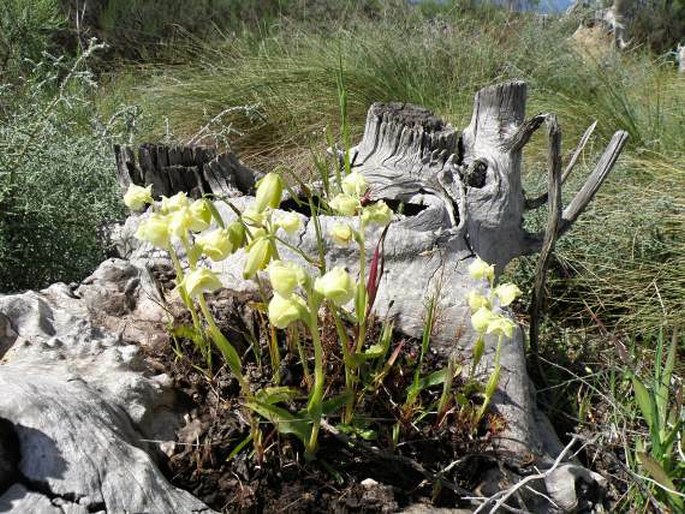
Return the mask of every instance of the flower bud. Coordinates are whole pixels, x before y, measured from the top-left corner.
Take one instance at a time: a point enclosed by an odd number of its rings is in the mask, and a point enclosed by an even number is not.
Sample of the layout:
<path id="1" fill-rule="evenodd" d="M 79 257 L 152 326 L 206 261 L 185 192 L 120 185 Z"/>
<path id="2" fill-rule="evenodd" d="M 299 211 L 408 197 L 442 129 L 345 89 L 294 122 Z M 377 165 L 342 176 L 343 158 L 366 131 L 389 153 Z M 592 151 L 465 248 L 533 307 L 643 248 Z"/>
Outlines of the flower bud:
<path id="1" fill-rule="evenodd" d="M 184 207 L 188 207 L 190 203 L 185 192 L 180 192 L 169 198 L 162 196 L 160 211 L 163 214 L 167 214 L 178 210 Z"/>
<path id="2" fill-rule="evenodd" d="M 284 262 L 279 260 L 271 262 L 268 269 L 269 277 L 273 289 L 282 296 L 286 297 L 293 293 L 297 286 L 304 284 L 306 277 L 304 270 L 297 265 L 291 262 Z"/>
<path id="3" fill-rule="evenodd" d="M 283 187 L 283 183 L 281 178 L 278 174 L 271 172 L 261 179 L 258 186 L 256 194 L 256 200 L 255 204 L 257 211 L 262 211 L 268 207 L 276 209 L 280 204 Z"/>
<path id="4" fill-rule="evenodd" d="M 362 197 L 366 192 L 368 188 L 368 185 L 363 175 L 355 171 L 346 176 L 342 181 L 342 189 L 345 194 L 358 198 Z"/>
<path id="5" fill-rule="evenodd" d="M 500 306 L 504 307 L 509 305 L 518 297 L 522 294 L 521 290 L 513 283 L 505 283 L 499 285 L 495 288 L 494 293 L 500 301 Z"/>
<path id="6" fill-rule="evenodd" d="M 169 225 L 167 217 L 156 213 L 141 222 L 135 234 L 137 238 L 151 243 L 155 246 L 161 248 L 167 248 L 170 240 Z"/>
<path id="7" fill-rule="evenodd" d="M 191 216 L 190 225 L 190 229 L 194 232 L 200 232 L 209 227 L 212 217 L 212 215 L 206 199 L 198 199 L 191 204 L 189 208 L 190 218 Z"/>
<path id="8" fill-rule="evenodd" d="M 294 234 L 301 226 L 301 222 L 300 218 L 297 214 L 293 212 L 289 212 L 279 217 L 275 222 L 276 226 L 282 228 L 286 233 L 290 234 Z"/>
<path id="9" fill-rule="evenodd" d="M 256 239 L 250 244 L 243 273 L 244 278 L 247 279 L 251 278 L 260 270 L 264 269 L 270 261 L 272 254 L 272 250 L 271 243 L 268 237 L 263 236 Z"/>
<path id="10" fill-rule="evenodd" d="M 389 208 L 385 202 L 381 200 L 364 208 L 362 212 L 362 223 L 367 224 L 377 224 L 383 226 L 389 224 L 392 219 L 393 211 Z"/>
<path id="11" fill-rule="evenodd" d="M 220 261 L 226 258 L 236 250 L 230 239 L 228 229 L 217 229 L 210 232 L 199 235 L 196 239 L 196 245 L 200 248 L 201 252 L 214 261 Z"/>
<path id="12" fill-rule="evenodd" d="M 335 224 L 330 231 L 330 235 L 334 243 L 340 246 L 347 246 L 352 240 L 354 236 L 353 229 L 347 224 Z"/>
<path id="13" fill-rule="evenodd" d="M 133 211 L 140 211 L 145 205 L 153 202 L 151 191 L 152 191 L 152 185 L 145 187 L 138 186 L 131 183 L 123 198 L 123 200 L 126 206 Z"/>
<path id="14" fill-rule="evenodd" d="M 222 287 L 221 281 L 215 273 L 206 268 L 199 267 L 189 272 L 184 278 L 180 285 L 183 286 L 190 297 L 196 297 L 205 292 L 212 292 Z"/>
<path id="15" fill-rule="evenodd" d="M 351 216 L 355 214 L 360 206 L 359 199 L 345 194 L 340 194 L 335 197 L 329 202 L 329 206 L 337 213 L 344 216 Z"/>
<path id="16" fill-rule="evenodd" d="M 315 291 L 336 305 L 341 306 L 347 303 L 354 297 L 356 290 L 356 283 L 343 267 L 335 267 L 324 275 L 316 279 L 314 286 Z"/>
<path id="17" fill-rule="evenodd" d="M 246 239 L 245 228 L 242 223 L 238 221 L 234 221 L 226 227 L 227 234 L 232 246 L 232 252 L 236 251 L 244 245 Z"/>
<path id="18" fill-rule="evenodd" d="M 478 280 L 482 280 L 484 279 L 490 281 L 494 280 L 494 265 L 489 265 L 479 257 L 475 257 L 477 258 L 469 265 L 468 270 L 469 274 L 473 279 Z"/>
<path id="19" fill-rule="evenodd" d="M 271 323 L 278 328 L 283 329 L 294 322 L 305 318 L 308 314 L 308 309 L 303 299 L 297 295 L 293 294 L 285 297 L 276 292 L 270 302 L 268 308 L 268 316 Z"/>

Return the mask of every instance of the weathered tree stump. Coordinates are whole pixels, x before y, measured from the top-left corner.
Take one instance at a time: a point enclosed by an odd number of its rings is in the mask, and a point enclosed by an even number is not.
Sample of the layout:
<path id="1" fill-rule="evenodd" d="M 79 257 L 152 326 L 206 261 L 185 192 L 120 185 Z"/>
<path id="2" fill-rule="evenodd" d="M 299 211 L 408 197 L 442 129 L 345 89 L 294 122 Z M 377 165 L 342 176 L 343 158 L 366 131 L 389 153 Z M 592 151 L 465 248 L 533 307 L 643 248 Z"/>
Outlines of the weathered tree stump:
<path id="1" fill-rule="evenodd" d="M 196 198 L 206 194 L 232 197 L 250 193 L 254 186 L 256 173 L 245 166 L 239 161 L 233 152 L 228 151 L 217 155 L 216 150 L 201 146 L 185 146 L 154 144 L 142 144 L 134 151 L 131 147 L 115 145 L 114 150 L 116 161 L 118 182 L 124 191 L 131 183 L 142 186 L 152 185 L 153 197 L 170 196 L 179 191 L 183 191 Z"/>
<path id="2" fill-rule="evenodd" d="M 437 351 L 469 354 L 474 337 L 469 322 L 468 291 L 478 286 L 465 271 L 476 255 L 496 265 L 499 272 L 515 256 L 541 251 L 532 310 L 538 310 L 547 263 L 557 237 L 572 226 L 612 168 L 627 138 L 626 132 L 617 132 L 586 182 L 566 208 L 561 205 L 561 187 L 587 141 L 594 125 L 587 131 L 563 174 L 561 164 L 561 135 L 554 114 L 539 114 L 525 121 L 526 85 L 520 81 L 483 88 L 476 96 L 471 124 L 461 133 L 420 107 L 404 104 L 374 104 L 369 111 L 364 136 L 354 151 L 353 165 L 371 184 L 371 199 L 384 199 L 398 211 L 385 239 L 385 269 L 374 306 L 377 316 L 395 320 L 395 327 L 417 337 L 424 328 L 425 300 L 433 296 L 437 306 L 437 321 L 431 343 Z M 157 512 L 206 510 L 205 506 L 169 485 L 144 450 L 143 438 L 165 440 L 160 431 L 178 422 L 155 377 L 145 376 L 135 356 L 136 346 L 122 343 L 122 338 L 143 340 L 147 319 L 162 326 L 163 316 L 146 266 L 166 258 L 146 244 L 135 243 L 127 256 L 131 261 L 107 261 L 74 292 L 62 284 L 37 293 L 0 297 L 0 383 L 11 395 L 0 395 L 0 488 L 0 510 L 48 512 L 109 510 Z M 171 195 L 178 191 L 234 196 L 233 205 L 240 210 L 255 202 L 253 197 L 239 196 L 253 188 L 255 176 L 230 154 L 217 155 L 206 149 L 144 145 L 135 152 L 129 147 L 116 148 L 118 176 L 122 186 L 152 184 L 155 195 Z M 522 330 L 518 330 L 502 348 L 500 388 L 492 403 L 508 425 L 496 442 L 513 469 L 533 465 L 542 470 L 551 470 L 562 449 L 546 418 L 536 408 L 532 385 L 527 375 Z M 543 122 L 549 128 L 548 193 L 526 200 L 521 182 L 522 149 Z M 582 508 L 582 481 L 599 482 L 596 476 L 567 462 L 544 478 L 544 491 L 561 511 Z M 242 279 L 244 250 L 223 261 L 207 264 L 220 274 L 226 287 L 241 291 L 257 286 Z M 318 255 L 317 227 L 303 215 L 303 229 L 287 238 L 290 244 L 311 255 Z M 548 226 L 541 234 L 530 234 L 522 227 L 525 211 L 549 203 Z M 358 270 L 359 252 L 326 242 L 328 262 Z M 535 495 L 527 506 L 534 512 L 554 511 L 544 497 Z M 323 234 L 345 218 L 322 216 L 318 219 Z M 119 234 L 133 234 L 143 215 L 132 215 Z M 487 377 L 496 341 L 490 340 L 481 373 Z M 367 256 L 371 255 L 381 232 L 369 229 Z M 216 206 L 227 222 L 237 214 L 222 202 Z M 295 260 L 301 257 L 284 247 L 281 258 Z M 6 438 L 19 441 L 19 451 L 14 453 Z M 166 421 L 162 427 L 149 425 L 159 419 Z"/>

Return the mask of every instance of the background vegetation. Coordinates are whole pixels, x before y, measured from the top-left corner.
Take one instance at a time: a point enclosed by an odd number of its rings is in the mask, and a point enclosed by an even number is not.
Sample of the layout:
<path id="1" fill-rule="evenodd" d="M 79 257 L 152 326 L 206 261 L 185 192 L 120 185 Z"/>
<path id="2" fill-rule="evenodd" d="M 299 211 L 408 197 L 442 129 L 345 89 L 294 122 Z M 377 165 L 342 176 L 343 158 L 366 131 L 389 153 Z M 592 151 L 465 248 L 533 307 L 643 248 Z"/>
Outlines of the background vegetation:
<path id="1" fill-rule="evenodd" d="M 625 461 L 646 475 L 634 455 L 635 435 L 648 427 L 632 396 L 634 384 L 625 370 L 644 375 L 663 364 L 653 353 L 654 341 L 682 333 L 685 287 L 685 87 L 668 52 L 685 33 L 682 2 L 675 0 L 637 19 L 634 45 L 619 55 L 599 32 L 575 34 L 579 21 L 518 14 L 464 2 L 411 6 L 400 0 L 327 1 L 323 0 L 207 0 L 188 2 L 165 0 L 4 0 L 0 10 L 0 292 L 42 287 L 52 282 L 83 279 L 106 255 L 97 230 L 107 221 L 124 215 L 113 173 L 112 142 L 157 140 L 186 141 L 211 120 L 203 143 L 234 147 L 249 165 L 268 171 L 280 165 L 307 172 L 311 165 L 310 150 L 326 146 L 326 129 L 339 126 L 336 81 L 339 62 L 344 66 L 352 140 L 361 134 L 368 105 L 377 100 L 400 100 L 425 105 L 459 128 L 468 124 L 474 92 L 485 84 L 520 77 L 530 84 L 528 112 L 558 112 L 568 153 L 590 122 L 599 120 L 597 131 L 581 165 L 567 187 L 568 196 L 581 182 L 615 129 L 629 131 L 630 145 L 589 211 L 559 244 L 550 285 L 544 357 L 558 365 L 549 367 L 550 393 L 542 396 L 561 432 L 580 429 L 601 431 L 609 423 L 624 429 Z M 543 138 L 527 154 L 526 188 L 532 191 L 544 188 Z M 641 502 L 651 493 L 668 502 L 661 489 L 643 488 L 624 483 L 624 502 Z M 513 262 L 508 271 L 519 284 L 529 283 L 535 259 Z M 683 365 L 676 359 L 672 390 L 682 388 Z M 89 46 L 93 35 L 108 44 L 107 48 Z M 682 336 L 676 336 L 679 357 L 685 349 Z M 619 349 L 634 359 L 620 361 Z"/>

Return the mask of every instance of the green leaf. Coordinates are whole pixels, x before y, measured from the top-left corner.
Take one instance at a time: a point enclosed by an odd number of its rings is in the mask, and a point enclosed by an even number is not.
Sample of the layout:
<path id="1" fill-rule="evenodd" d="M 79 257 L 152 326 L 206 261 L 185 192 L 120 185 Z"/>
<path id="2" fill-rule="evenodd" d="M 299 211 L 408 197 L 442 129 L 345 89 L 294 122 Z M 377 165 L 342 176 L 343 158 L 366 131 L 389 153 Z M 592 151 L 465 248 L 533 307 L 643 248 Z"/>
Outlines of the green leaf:
<path id="1" fill-rule="evenodd" d="M 673 482 L 666 472 L 656 459 L 644 452 L 640 452 L 638 455 L 638 459 L 642 466 L 653 479 L 661 485 L 673 491 L 678 491 L 678 490 Z M 671 495 L 672 498 L 675 495 Z"/>
<path id="2" fill-rule="evenodd" d="M 234 347 L 218 329 L 210 325 L 209 330 L 209 334 L 214 344 L 218 347 L 232 372 L 237 377 L 242 377 L 242 365 L 240 357 Z"/>
<path id="3" fill-rule="evenodd" d="M 306 412 L 300 412 L 297 417 L 285 409 L 254 400 L 246 402 L 246 406 L 272 423 L 279 433 L 295 435 L 299 439 L 305 444 L 308 442 L 311 429 L 311 421 L 306 414 Z"/>
<path id="4" fill-rule="evenodd" d="M 346 391 L 341 394 L 335 397 L 329 399 L 322 402 L 321 407 L 321 412 L 323 416 L 329 415 L 334 412 L 338 410 L 344 406 L 349 399 L 353 396 L 351 391 Z"/>
<path id="5" fill-rule="evenodd" d="M 235 457 L 245 446 L 251 442 L 253 438 L 253 434 L 251 432 L 247 437 L 240 442 L 230 453 L 225 461 L 229 461 Z"/>
<path id="6" fill-rule="evenodd" d="M 269 387 L 259 390 L 255 396 L 256 396 L 257 401 L 271 405 L 281 402 L 287 402 L 299 397 L 302 396 L 301 392 L 296 388 L 281 386 L 276 387 Z"/>
<path id="7" fill-rule="evenodd" d="M 419 384 L 420 390 L 443 384 L 445 382 L 447 375 L 447 368 L 446 368 L 433 372 L 427 376 L 420 379 Z"/>
<path id="8" fill-rule="evenodd" d="M 659 412 L 660 424 L 665 427 L 668 416 L 669 393 L 671 388 L 671 379 L 675 363 L 677 351 L 677 333 L 674 334 L 661 375 L 661 380 L 658 386 L 658 392 L 656 398 L 657 408 Z M 660 366 L 661 362 L 657 360 L 656 365 Z"/>
<path id="9" fill-rule="evenodd" d="M 631 375 L 631 379 L 636 401 L 644 419 L 647 423 L 651 431 L 654 413 L 653 405 L 653 401 L 649 392 L 642 382 L 634 375 Z"/>

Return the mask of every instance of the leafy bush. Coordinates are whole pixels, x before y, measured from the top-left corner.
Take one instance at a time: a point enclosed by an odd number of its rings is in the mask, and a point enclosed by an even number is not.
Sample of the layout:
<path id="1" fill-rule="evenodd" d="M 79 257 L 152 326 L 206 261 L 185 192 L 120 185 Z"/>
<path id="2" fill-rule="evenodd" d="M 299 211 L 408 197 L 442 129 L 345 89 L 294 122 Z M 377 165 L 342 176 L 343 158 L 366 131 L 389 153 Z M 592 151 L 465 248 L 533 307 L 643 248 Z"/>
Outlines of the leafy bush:
<path id="1" fill-rule="evenodd" d="M 15 81 L 20 76 L 31 70 L 31 63 L 41 60 L 43 52 L 50 50 L 53 45 L 53 37 L 56 30 L 63 26 L 65 20 L 60 10 L 59 0 L 3 0 L 0 4 L 0 83 L 8 81 Z"/>
<path id="2" fill-rule="evenodd" d="M 80 280 L 104 258 L 105 250 L 97 234 L 105 221 L 120 217 L 123 213 L 114 171 L 111 142 L 121 128 L 120 120 L 132 114 L 126 110 L 112 118 L 106 126 L 100 123 L 91 98 L 95 84 L 90 73 L 83 70 L 84 64 L 97 45 L 93 45 L 70 66 L 65 58 L 52 59 L 47 56 L 35 65 L 18 95 L 6 87 L 0 91 L 0 101 L 9 107 L 7 114 L 0 120 L 0 282 L 0 291 L 42 287 L 54 281 Z"/>

